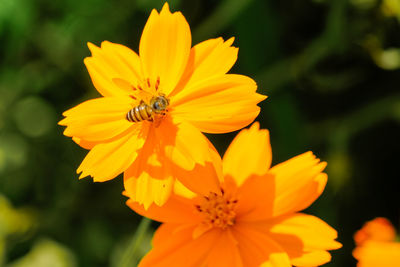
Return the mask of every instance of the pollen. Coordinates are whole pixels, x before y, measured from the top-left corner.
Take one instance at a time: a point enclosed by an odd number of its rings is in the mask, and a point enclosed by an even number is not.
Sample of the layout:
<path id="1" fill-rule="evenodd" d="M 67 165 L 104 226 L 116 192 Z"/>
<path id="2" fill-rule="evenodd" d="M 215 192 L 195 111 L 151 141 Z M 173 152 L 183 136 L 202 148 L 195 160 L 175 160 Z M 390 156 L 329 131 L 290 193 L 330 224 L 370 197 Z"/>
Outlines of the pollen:
<path id="1" fill-rule="evenodd" d="M 212 227 L 217 227 L 222 229 L 226 229 L 231 226 L 235 225 L 235 218 L 236 216 L 235 207 L 237 203 L 237 199 L 227 196 L 221 188 L 221 196 L 215 193 L 211 193 L 207 196 L 204 196 L 200 205 L 196 205 L 197 212 L 200 212 L 203 217 L 203 224 Z"/>

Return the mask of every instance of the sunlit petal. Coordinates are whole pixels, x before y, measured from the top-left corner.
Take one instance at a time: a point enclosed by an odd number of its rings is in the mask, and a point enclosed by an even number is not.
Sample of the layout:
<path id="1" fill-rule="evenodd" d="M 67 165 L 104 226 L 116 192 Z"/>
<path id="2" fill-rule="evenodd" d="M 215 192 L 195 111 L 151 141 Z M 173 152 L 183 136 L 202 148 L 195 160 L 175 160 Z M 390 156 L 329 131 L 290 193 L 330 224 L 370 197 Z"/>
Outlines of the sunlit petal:
<path id="1" fill-rule="evenodd" d="M 320 195 L 324 190 L 327 180 L 327 175 L 322 172 L 326 165 L 326 163 L 322 162 L 311 153 L 313 152 L 307 152 L 275 166 L 270 169 L 269 174 L 275 176 L 275 189 L 274 212 L 275 216 L 292 212 L 303 210 L 313 203 Z"/>
<path id="2" fill-rule="evenodd" d="M 269 132 L 266 130 L 259 130 L 259 125 L 257 121 L 249 129 L 243 130 L 237 135 L 228 148 L 224 155 L 223 162 L 223 171 L 225 176 L 231 176 L 236 182 L 237 186 L 241 186 L 246 179 L 253 175 L 265 175 L 269 169 L 272 159 L 272 154 L 269 137 Z"/>
<path id="3" fill-rule="evenodd" d="M 139 57 L 134 51 L 122 45 L 104 41 L 102 43 L 100 48 L 88 42 L 89 49 L 92 51 L 92 56 L 85 58 L 84 62 L 90 74 L 92 81 L 97 90 L 104 96 L 128 95 L 130 91 L 116 85 L 113 81 L 114 78 L 124 79 L 134 85 L 143 79 L 142 76 L 141 65 Z"/>
<path id="4" fill-rule="evenodd" d="M 253 80 L 245 76 L 239 75 L 227 74 L 222 76 L 213 77 L 194 84 L 190 87 L 187 87 L 170 100 L 172 108 L 171 114 L 189 122 L 202 131 L 210 133 L 222 133 L 236 130 L 246 126 L 252 122 L 259 113 L 260 108 L 256 105 L 266 97 L 255 93 L 257 86 Z"/>
<path id="5" fill-rule="evenodd" d="M 165 3 L 160 13 L 155 10 L 152 11 L 143 31 L 140 43 L 139 52 L 145 77 L 155 82 L 160 77 L 160 91 L 167 95 L 173 90 L 179 81 L 186 67 L 189 56 L 191 44 L 191 34 L 189 26 L 186 20 L 180 12 L 171 13 L 169 9 L 168 3 Z"/>

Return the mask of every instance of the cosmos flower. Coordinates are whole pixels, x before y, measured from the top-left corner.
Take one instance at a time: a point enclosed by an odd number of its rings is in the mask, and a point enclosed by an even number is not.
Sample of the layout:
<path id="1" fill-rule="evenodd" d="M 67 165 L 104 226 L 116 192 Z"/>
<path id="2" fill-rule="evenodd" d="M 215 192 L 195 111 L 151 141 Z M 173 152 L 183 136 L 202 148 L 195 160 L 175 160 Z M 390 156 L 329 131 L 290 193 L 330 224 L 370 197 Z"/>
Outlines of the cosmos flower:
<path id="1" fill-rule="evenodd" d="M 92 176 L 94 181 L 100 182 L 109 180 L 124 172 L 125 191 L 135 200 L 148 206 L 153 202 L 159 205 L 164 203 L 173 189 L 176 177 L 172 172 L 184 170 L 189 171 L 206 166 L 213 156 L 212 146 L 201 132 L 212 133 L 225 133 L 240 129 L 252 122 L 259 113 L 260 108 L 256 105 L 267 97 L 256 93 L 257 86 L 253 80 L 246 76 L 227 73 L 236 61 L 238 49 L 232 46 L 233 38 L 225 41 L 221 38 L 207 40 L 191 48 L 191 33 L 188 23 L 180 12 L 171 13 L 167 2 L 159 13 L 153 9 L 144 28 L 139 45 L 139 55 L 125 46 L 105 41 L 98 47 L 90 43 L 88 45 L 93 55 L 84 60 L 95 88 L 103 96 L 85 102 L 63 113 L 66 118 L 58 123 L 67 127 L 63 133 L 81 146 L 90 150 L 78 169 L 81 177 Z M 181 178 L 179 182 L 194 191 L 200 193 L 217 186 L 217 181 L 207 181 L 203 178 L 198 180 Z"/>
<path id="2" fill-rule="evenodd" d="M 358 260 L 357 267 L 395 267 L 400 266 L 400 242 L 395 242 L 396 236 L 396 230 L 387 218 L 378 217 L 368 222 L 354 235 L 354 239 L 357 246 L 353 252 L 353 256 Z"/>
<path id="3" fill-rule="evenodd" d="M 222 161 L 222 171 L 224 178 L 219 193 L 212 192 L 207 195 L 195 194 L 182 190 L 170 197 L 163 207 L 152 205 L 146 210 L 143 206 L 132 200 L 127 200 L 127 205 L 139 214 L 163 223 L 156 232 L 153 239 L 153 249 L 141 260 L 140 267 L 155 266 L 183 266 L 187 267 L 202 266 L 213 267 L 294 266 L 317 266 L 330 261 L 330 254 L 326 251 L 340 248 L 341 244 L 336 241 L 337 232 L 319 218 L 299 212 L 314 202 L 323 191 L 327 181 L 327 175 L 322 172 L 326 165 L 309 152 L 303 154 L 270 168 L 272 156 L 268 130 L 260 130 L 257 122 L 250 129 L 241 131 L 231 144 Z M 192 176 L 199 175 L 193 171 Z"/>

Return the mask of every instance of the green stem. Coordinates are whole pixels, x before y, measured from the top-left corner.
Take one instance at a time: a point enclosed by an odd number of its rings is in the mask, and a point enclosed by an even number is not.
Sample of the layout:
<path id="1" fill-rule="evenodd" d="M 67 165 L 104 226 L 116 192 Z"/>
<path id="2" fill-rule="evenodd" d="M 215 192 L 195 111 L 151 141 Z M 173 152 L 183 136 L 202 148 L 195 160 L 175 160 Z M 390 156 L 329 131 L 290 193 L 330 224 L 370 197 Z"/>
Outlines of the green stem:
<path id="1" fill-rule="evenodd" d="M 144 238 L 146 234 L 151 223 L 151 220 L 147 218 L 142 218 L 142 219 L 136 231 L 124 252 L 123 253 L 120 263 L 119 262 L 118 267 L 129 267 L 136 266 L 138 259 L 138 249 L 143 241 Z"/>

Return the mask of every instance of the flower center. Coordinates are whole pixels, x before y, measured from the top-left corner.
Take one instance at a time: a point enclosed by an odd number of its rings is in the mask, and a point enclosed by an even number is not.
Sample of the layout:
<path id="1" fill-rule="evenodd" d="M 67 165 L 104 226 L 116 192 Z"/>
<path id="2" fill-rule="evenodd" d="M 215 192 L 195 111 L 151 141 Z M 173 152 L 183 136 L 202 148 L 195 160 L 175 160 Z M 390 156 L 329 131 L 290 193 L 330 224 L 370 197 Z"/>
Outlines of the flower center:
<path id="1" fill-rule="evenodd" d="M 235 221 L 236 214 L 234 210 L 237 203 L 237 199 L 227 196 L 221 188 L 222 194 L 210 193 L 210 195 L 204 197 L 201 204 L 196 206 L 197 210 L 200 212 L 203 217 L 203 223 L 211 227 L 218 227 L 224 229 L 234 225 Z"/>

